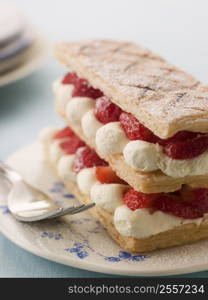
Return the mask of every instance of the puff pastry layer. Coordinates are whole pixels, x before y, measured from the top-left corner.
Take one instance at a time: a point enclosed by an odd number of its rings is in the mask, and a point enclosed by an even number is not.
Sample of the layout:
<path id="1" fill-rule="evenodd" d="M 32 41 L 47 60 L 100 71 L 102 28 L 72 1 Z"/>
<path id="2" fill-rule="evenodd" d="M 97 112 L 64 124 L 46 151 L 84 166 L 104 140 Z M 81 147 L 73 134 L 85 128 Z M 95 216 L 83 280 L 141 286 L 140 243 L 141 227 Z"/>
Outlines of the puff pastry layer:
<path id="1" fill-rule="evenodd" d="M 195 188 L 201 187 L 208 188 L 208 175 L 190 176 L 179 178 L 174 178 L 167 175 L 163 173 L 159 170 L 151 172 L 144 172 L 138 171 L 134 169 L 126 163 L 124 159 L 123 154 L 115 154 L 103 157 L 117 174 L 121 178 L 125 181 L 136 190 L 144 193 L 148 193 L 173 192 L 180 189 L 184 183 L 189 186 Z M 75 127 L 63 114 L 59 114 L 63 119 L 74 131 L 74 132 L 92 148 L 93 148 L 97 151 L 94 139 L 90 139 L 85 136 L 81 127 Z"/>
<path id="2" fill-rule="evenodd" d="M 129 42 L 123 42 L 107 40 L 89 40 L 91 41 L 69 42 L 64 42 L 57 44 L 55 51 L 56 57 L 66 66 L 77 73 L 79 76 L 87 79 L 93 87 L 100 89 L 107 96 L 124 110 L 131 113 L 142 123 L 147 127 L 156 135 L 164 139 L 172 136 L 179 131 L 184 130 L 204 132 L 208 132 L 208 87 L 202 85 L 198 80 L 169 63 L 164 59 L 145 48 Z"/>
<path id="3" fill-rule="evenodd" d="M 110 236 L 124 249 L 131 252 L 135 253 L 139 253 L 148 252 L 158 249 L 166 248 L 174 246 L 186 244 L 191 243 L 208 238 L 208 220 L 205 219 L 200 225 L 194 224 L 195 223 L 184 224 L 173 229 L 153 235 L 149 237 L 140 239 L 135 238 L 121 235 L 116 229 L 113 223 L 113 214 L 97 206 L 89 210 L 89 211 L 93 216 L 100 221 L 102 225 L 106 228 Z M 66 180 L 65 179 L 64 183 L 66 187 L 69 192 L 74 194 L 81 203 L 86 204 L 92 203 L 89 197 L 81 193 L 76 183 Z M 57 174 L 57 165 L 49 161 L 50 164 L 54 172 Z M 49 158 L 47 151 L 47 147 L 45 147 L 46 157 Z"/>

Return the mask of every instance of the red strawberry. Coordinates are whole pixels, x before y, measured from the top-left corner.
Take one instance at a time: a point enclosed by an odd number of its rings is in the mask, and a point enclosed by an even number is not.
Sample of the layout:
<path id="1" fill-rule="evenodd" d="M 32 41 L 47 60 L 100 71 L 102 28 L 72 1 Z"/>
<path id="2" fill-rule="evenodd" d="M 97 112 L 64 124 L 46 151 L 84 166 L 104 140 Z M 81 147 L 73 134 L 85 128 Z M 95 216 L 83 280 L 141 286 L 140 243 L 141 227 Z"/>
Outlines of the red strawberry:
<path id="1" fill-rule="evenodd" d="M 181 131 L 177 133 L 173 136 L 167 139 L 161 140 L 162 142 L 160 144 L 165 146 L 166 145 L 170 143 L 174 143 L 176 142 L 183 141 L 197 137 L 198 134 L 199 136 L 199 133 L 195 132 L 185 131 Z"/>
<path id="2" fill-rule="evenodd" d="M 104 124 L 111 122 L 118 121 L 119 119 L 119 117 L 122 111 L 118 106 L 113 103 L 105 96 L 104 96 L 97 99 L 96 104 L 95 111 L 95 115 L 100 122 Z"/>
<path id="3" fill-rule="evenodd" d="M 150 130 L 143 125 L 132 115 L 130 113 L 122 112 L 119 119 L 122 127 L 124 130 L 127 136 L 130 140 L 143 140 L 152 143 L 160 143 L 161 141 L 161 139 L 153 134 Z"/>
<path id="4" fill-rule="evenodd" d="M 161 194 L 147 194 L 135 191 L 134 189 L 130 188 L 123 196 L 125 204 L 133 211 L 140 208 L 148 208 L 153 206 L 154 202 L 160 195 Z"/>
<path id="5" fill-rule="evenodd" d="M 177 147 L 177 143 L 180 142 L 184 143 L 185 141 L 189 141 L 194 139 L 194 138 L 198 137 L 199 133 L 195 132 L 183 131 L 176 133 L 173 137 L 166 139 L 162 139 L 158 137 L 152 132 L 137 120 L 134 116 L 129 113 L 123 112 L 120 116 L 120 120 L 122 128 L 123 128 L 127 136 L 130 140 L 143 140 L 152 143 L 158 143 L 162 146 L 166 146 L 164 151 L 168 155 L 169 152 L 169 156 L 173 157 L 171 153 L 175 151 L 174 150 L 176 147 L 178 152 L 181 150 L 178 150 L 180 146 Z M 196 152 L 197 154 L 197 149 Z"/>
<path id="6" fill-rule="evenodd" d="M 64 84 L 70 84 L 74 85 L 74 88 L 72 94 L 73 97 L 87 97 L 95 99 L 102 96 L 103 94 L 100 90 L 96 89 L 89 85 L 88 81 L 82 78 L 79 78 L 76 73 L 67 73 L 63 79 L 62 82 Z"/>
<path id="7" fill-rule="evenodd" d="M 170 157 L 174 159 L 188 159 L 196 157 L 201 154 L 207 150 L 208 150 L 208 134 L 204 135 L 200 135 L 192 139 L 189 139 L 184 141 L 174 142 L 167 144 L 164 148 L 164 153 Z"/>
<path id="8" fill-rule="evenodd" d="M 152 208 L 163 212 L 169 214 L 182 218 L 187 219 L 193 219 L 203 217 L 203 213 L 208 213 L 208 189 L 195 189 L 197 190 L 186 189 L 184 194 L 180 190 L 180 193 L 162 194 L 163 193 L 157 194 L 146 194 L 130 189 L 124 194 L 124 202 L 131 210 L 135 210 L 141 208 L 147 208 L 152 207 Z"/>
<path id="9" fill-rule="evenodd" d="M 56 139 L 62 139 L 71 137 L 75 135 L 73 131 L 68 127 L 67 127 L 63 128 L 64 129 L 58 131 L 54 136 L 53 138 Z"/>
<path id="10" fill-rule="evenodd" d="M 208 189 L 204 188 L 200 188 L 193 191 L 194 196 L 194 200 L 191 201 L 191 206 L 202 211 L 204 213 L 208 213 Z"/>
<path id="11" fill-rule="evenodd" d="M 107 164 L 104 160 L 99 157 L 95 151 L 87 146 L 86 146 L 84 147 L 83 147 L 76 152 L 74 161 L 73 166 L 73 171 L 77 173 L 81 170 L 85 168 L 88 168 L 96 166 L 106 166 Z"/>
<path id="12" fill-rule="evenodd" d="M 110 166 L 99 166 L 97 167 L 96 168 L 96 177 L 99 182 L 108 184 L 112 183 L 125 184 L 126 182 L 124 181 L 116 175 L 116 173 L 112 170 Z"/>
<path id="13" fill-rule="evenodd" d="M 77 73 L 67 73 L 64 77 L 62 81 L 63 84 L 70 84 L 75 85 L 78 80 L 78 78 L 76 74 Z"/>
<path id="14" fill-rule="evenodd" d="M 96 99 L 102 96 L 103 94 L 99 89 L 95 89 L 91 86 L 89 84 L 87 81 L 87 80 L 79 78 L 76 82 L 75 85 L 72 95 L 74 97 L 87 97 L 91 98 Z"/>
<path id="15" fill-rule="evenodd" d="M 67 154 L 74 154 L 77 150 L 79 148 L 85 146 L 85 143 L 80 139 L 76 136 L 72 136 L 72 137 L 65 141 L 61 143 L 60 144 L 61 149 Z"/>
<path id="16" fill-rule="evenodd" d="M 168 213 L 173 215 L 179 217 L 186 219 L 193 219 L 202 217 L 203 215 L 202 211 L 199 209 L 191 206 L 191 204 L 189 202 L 183 201 L 179 199 L 174 198 L 167 195 L 161 195 L 159 198 L 154 201 L 154 207 L 159 210 L 165 213 Z"/>

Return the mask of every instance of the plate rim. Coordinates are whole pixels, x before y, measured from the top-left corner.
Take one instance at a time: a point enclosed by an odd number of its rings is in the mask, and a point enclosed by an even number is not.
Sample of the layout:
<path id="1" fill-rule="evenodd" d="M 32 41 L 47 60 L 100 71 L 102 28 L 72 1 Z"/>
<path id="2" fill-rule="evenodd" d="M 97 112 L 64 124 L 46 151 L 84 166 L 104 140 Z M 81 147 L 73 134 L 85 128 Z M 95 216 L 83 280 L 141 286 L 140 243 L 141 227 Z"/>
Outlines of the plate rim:
<path id="1" fill-rule="evenodd" d="M 44 253 L 37 249 L 33 249 L 28 245 L 21 243 L 21 239 L 15 239 L 15 237 L 5 230 L 5 227 L 3 231 L 1 226 L 0 232 L 10 241 L 19 247 L 26 251 L 35 255 L 53 262 L 59 263 L 66 266 L 69 266 L 84 270 L 113 275 L 139 276 L 149 276 L 158 277 L 163 276 L 180 275 L 193 273 L 202 271 L 206 271 L 206 265 L 208 268 L 208 264 L 204 265 L 204 262 L 203 264 L 190 267 L 170 269 L 158 272 L 158 271 L 137 271 L 135 270 L 127 272 L 123 271 L 120 267 L 114 270 L 108 267 L 103 266 L 99 266 L 99 270 L 97 271 L 98 265 L 94 264 L 90 262 L 77 260 L 71 257 L 70 256 L 68 262 L 57 255 L 49 254 Z"/>
<path id="2" fill-rule="evenodd" d="M 26 59 L 25 61 L 15 68 L 5 73 L 0 76 L 0 88 L 20 80 L 31 74 L 38 69 L 49 56 L 48 53 L 49 53 L 48 48 L 49 43 L 44 37 L 39 34 L 36 34 L 36 36 L 33 42 L 34 44 L 37 43 L 40 45 L 41 49 L 39 53 L 33 54 L 32 57 L 33 58 L 31 61 L 31 57 Z M 30 52 L 31 50 L 33 49 L 31 48 L 36 46 L 32 44 L 30 48 Z"/>

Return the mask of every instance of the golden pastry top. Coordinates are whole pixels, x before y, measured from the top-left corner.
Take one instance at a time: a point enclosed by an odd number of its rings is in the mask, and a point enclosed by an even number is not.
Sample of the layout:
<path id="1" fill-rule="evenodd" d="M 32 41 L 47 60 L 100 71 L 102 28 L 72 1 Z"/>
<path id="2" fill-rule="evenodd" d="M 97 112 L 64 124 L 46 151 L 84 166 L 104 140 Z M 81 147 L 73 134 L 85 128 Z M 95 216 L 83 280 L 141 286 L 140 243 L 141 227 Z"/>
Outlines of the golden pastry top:
<path id="1" fill-rule="evenodd" d="M 177 68 L 159 56 L 145 48 L 129 42 L 123 42 L 108 40 L 89 40 L 91 41 L 61 42 L 56 45 L 55 52 L 57 58 L 69 68 L 80 76 L 87 79 L 91 85 L 103 91 L 103 93 L 124 110 L 131 113 L 142 123 L 147 127 L 156 135 L 164 139 L 172 136 L 179 131 L 184 130 L 204 132 L 208 132 L 208 87 L 204 86 L 197 80 L 193 77 Z"/>

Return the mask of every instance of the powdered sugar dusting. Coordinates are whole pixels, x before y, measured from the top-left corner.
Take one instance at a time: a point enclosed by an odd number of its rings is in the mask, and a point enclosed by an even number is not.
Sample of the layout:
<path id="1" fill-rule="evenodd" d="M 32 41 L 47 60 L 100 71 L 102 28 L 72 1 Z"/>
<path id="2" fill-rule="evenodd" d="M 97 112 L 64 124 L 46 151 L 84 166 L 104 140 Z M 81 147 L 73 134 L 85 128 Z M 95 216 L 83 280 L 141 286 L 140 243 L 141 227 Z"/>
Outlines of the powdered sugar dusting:
<path id="1" fill-rule="evenodd" d="M 192 76 L 180 70 L 157 55 L 145 48 L 128 42 L 120 42 L 108 40 L 96 40 L 92 41 L 84 41 L 73 43 L 63 43 L 57 46 L 57 50 L 60 60 L 63 52 L 67 58 L 67 62 L 63 59 L 69 66 L 79 67 L 79 71 L 89 80 L 91 84 L 100 89 L 109 97 L 126 111 L 130 112 L 157 135 L 162 138 L 166 138 L 181 130 L 196 130 L 205 132 L 208 131 L 208 93 L 208 89 Z M 185 96 L 178 101 L 178 93 L 185 92 Z M 201 119 L 202 115 L 207 118 L 202 123 Z"/>

